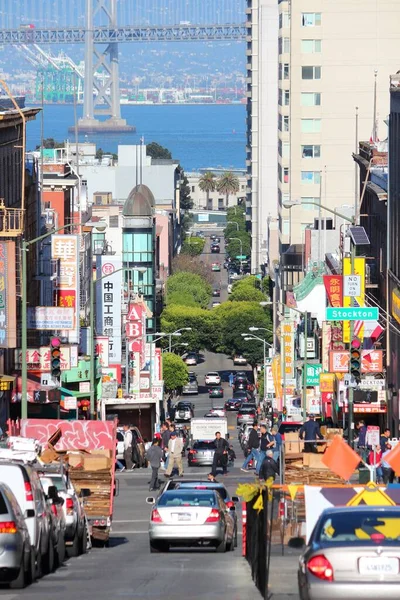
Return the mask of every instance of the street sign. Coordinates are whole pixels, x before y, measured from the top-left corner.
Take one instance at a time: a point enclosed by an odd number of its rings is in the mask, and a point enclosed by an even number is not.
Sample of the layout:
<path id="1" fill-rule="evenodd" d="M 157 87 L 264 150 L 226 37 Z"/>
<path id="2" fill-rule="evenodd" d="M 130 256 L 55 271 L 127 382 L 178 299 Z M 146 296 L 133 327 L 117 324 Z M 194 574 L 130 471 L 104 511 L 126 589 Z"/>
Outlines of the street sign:
<path id="1" fill-rule="evenodd" d="M 357 388 L 357 383 L 355 378 L 352 375 L 348 374 L 346 376 L 345 374 L 343 379 L 345 387 Z"/>
<path id="2" fill-rule="evenodd" d="M 246 255 L 238 255 L 237 254 L 236 259 L 241 260 L 242 260 L 246 259 Z"/>
<path id="3" fill-rule="evenodd" d="M 344 296 L 351 297 L 357 297 L 361 296 L 361 275 L 344 275 Z"/>
<path id="4" fill-rule="evenodd" d="M 374 446 L 379 447 L 380 445 L 380 430 L 379 426 L 369 426 L 367 427 L 366 440 L 366 444 L 369 446 Z"/>
<path id="5" fill-rule="evenodd" d="M 376 307 L 326 307 L 326 321 L 373 321 L 379 319 L 379 309 Z"/>
<path id="6" fill-rule="evenodd" d="M 309 386 L 319 386 L 319 378 L 320 374 L 322 371 L 322 364 L 307 364 L 306 375 L 306 385 Z"/>

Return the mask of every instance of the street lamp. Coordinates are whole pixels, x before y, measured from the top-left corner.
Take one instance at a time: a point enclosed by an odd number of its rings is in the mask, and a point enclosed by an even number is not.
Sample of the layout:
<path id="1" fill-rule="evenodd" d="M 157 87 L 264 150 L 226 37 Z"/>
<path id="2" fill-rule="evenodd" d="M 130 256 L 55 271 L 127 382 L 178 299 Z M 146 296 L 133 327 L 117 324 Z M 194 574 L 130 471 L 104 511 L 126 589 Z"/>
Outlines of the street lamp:
<path id="1" fill-rule="evenodd" d="M 227 224 L 232 224 L 236 225 L 237 229 L 238 232 L 239 230 L 239 224 L 237 222 L 231 221 L 227 221 L 227 223 L 225 224 L 229 225 Z"/>
<path id="2" fill-rule="evenodd" d="M 169 341 L 169 352 L 171 351 L 172 345 L 172 337 L 178 337 L 182 335 L 181 331 L 190 331 L 193 329 L 190 327 L 185 327 L 177 330 L 171 333 L 165 333 L 163 332 L 154 334 L 159 336 L 157 339 L 153 340 L 153 343 L 164 337 L 168 337 Z"/>
<path id="3" fill-rule="evenodd" d="M 241 256 L 242 258 L 243 254 L 243 244 L 241 239 L 236 237 L 232 237 L 228 238 L 229 241 L 234 240 L 239 241 L 240 245 L 240 248 Z M 242 272 L 242 259 L 241 257 L 240 259 L 240 272 Z"/>
<path id="4" fill-rule="evenodd" d="M 22 264 L 21 283 L 21 348 L 22 354 L 21 377 L 21 418 L 27 418 L 28 414 L 27 385 L 27 364 L 26 360 L 27 346 L 27 254 L 30 246 L 47 238 L 60 231 L 76 227 L 89 227 L 97 229 L 99 231 L 103 231 L 108 227 L 106 223 L 100 221 L 95 223 L 89 221 L 85 223 L 69 223 L 48 232 L 29 241 L 23 240 L 21 248 L 22 254 L 21 260 Z M 94 404 L 94 388 L 91 387 L 90 393 L 91 411 Z M 93 376 L 91 370 L 91 381 Z M 91 311 L 91 319 L 93 312 Z"/>
<path id="5" fill-rule="evenodd" d="M 177 347 L 188 347 L 189 345 L 188 343 L 182 342 L 178 342 L 178 343 L 173 345 L 171 348 L 171 350 Z M 164 349 L 163 348 L 162 353 L 166 352 L 166 349 Z"/>
<path id="6" fill-rule="evenodd" d="M 267 385 L 266 366 L 266 346 L 272 347 L 272 344 L 271 344 L 264 339 L 254 335 L 246 334 L 241 334 L 244 338 L 245 341 L 255 341 L 255 340 L 259 341 L 263 343 L 263 379 L 264 383 L 263 400 L 264 400 L 266 392 Z"/>
<path id="7" fill-rule="evenodd" d="M 270 329 L 261 327 L 250 326 L 252 327 L 249 327 L 249 331 L 253 331 L 251 332 L 263 330 L 272 333 L 274 333 L 274 331 Z"/>

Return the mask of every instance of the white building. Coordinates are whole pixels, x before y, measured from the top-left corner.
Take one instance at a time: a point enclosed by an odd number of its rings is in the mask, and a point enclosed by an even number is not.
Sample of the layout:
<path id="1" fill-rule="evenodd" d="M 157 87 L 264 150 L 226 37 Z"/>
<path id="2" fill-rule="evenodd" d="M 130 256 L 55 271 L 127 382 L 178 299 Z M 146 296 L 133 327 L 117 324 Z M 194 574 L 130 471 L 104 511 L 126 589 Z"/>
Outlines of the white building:
<path id="1" fill-rule="evenodd" d="M 209 201 L 207 205 L 207 193 L 201 190 L 199 184 L 202 176 L 206 170 L 199 172 L 185 173 L 188 179 L 190 190 L 190 194 L 194 204 L 194 208 L 198 209 L 213 210 L 224 210 L 226 206 L 226 199 L 225 194 L 221 193 L 216 190 L 209 193 Z M 247 179 L 246 175 L 243 171 L 235 170 L 229 170 L 236 175 L 239 181 L 239 191 L 234 194 L 230 194 L 228 200 L 228 206 L 233 206 L 237 205 L 239 200 L 244 200 L 246 196 L 246 189 Z M 206 169 L 215 174 L 215 180 L 217 183 L 219 177 L 223 175 L 223 171 L 218 169 Z"/>

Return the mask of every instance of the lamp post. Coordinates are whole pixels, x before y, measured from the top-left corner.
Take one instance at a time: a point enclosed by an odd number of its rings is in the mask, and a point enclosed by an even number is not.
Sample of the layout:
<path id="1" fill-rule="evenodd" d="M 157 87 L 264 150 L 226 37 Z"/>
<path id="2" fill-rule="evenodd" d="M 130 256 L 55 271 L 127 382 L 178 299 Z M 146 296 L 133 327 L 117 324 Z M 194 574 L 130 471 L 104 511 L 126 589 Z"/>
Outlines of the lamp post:
<path id="1" fill-rule="evenodd" d="M 240 247 L 241 257 L 243 256 L 243 244 L 241 239 L 236 237 L 231 237 L 230 236 L 229 241 L 234 240 L 238 241 L 240 243 Z M 242 272 L 242 258 L 240 258 L 240 272 Z"/>
<path id="2" fill-rule="evenodd" d="M 237 222 L 231 221 L 227 221 L 226 225 L 227 223 L 227 225 L 230 224 L 234 224 L 237 228 L 238 233 L 239 231 L 239 224 Z"/>
<path id="3" fill-rule="evenodd" d="M 158 339 L 153 340 L 153 343 L 164 337 L 168 337 L 169 340 L 168 351 L 171 352 L 172 346 L 172 337 L 178 337 L 182 335 L 181 331 L 190 331 L 193 329 L 190 327 L 185 327 L 177 330 L 171 333 L 164 333 L 164 332 L 153 334 L 155 335 L 159 335 Z"/>
<path id="4" fill-rule="evenodd" d="M 187 347 L 190 345 L 187 343 L 183 342 L 179 342 L 175 344 L 171 347 L 171 350 L 178 347 Z M 162 353 L 166 352 L 166 349 L 164 349 L 163 348 Z"/>
<path id="5" fill-rule="evenodd" d="M 263 375 L 264 387 L 263 400 L 264 400 L 266 392 L 267 383 L 266 372 L 266 346 L 272 347 L 272 344 L 271 344 L 264 339 L 257 336 L 253 334 L 249 334 L 243 333 L 241 334 L 245 341 L 257 340 L 263 343 Z"/>
<path id="6" fill-rule="evenodd" d="M 106 227 L 106 223 L 101 222 L 95 223 L 87 222 L 85 223 L 69 223 L 48 232 L 29 241 L 22 240 L 22 255 L 21 260 L 22 264 L 21 277 L 21 349 L 22 354 L 21 377 L 21 418 L 27 418 L 28 414 L 27 387 L 27 364 L 26 360 L 27 346 L 27 254 L 30 246 L 39 242 L 47 238 L 60 231 L 76 227 L 89 227 L 97 229 L 99 231 L 104 231 Z M 94 389 L 91 388 L 90 392 L 91 404 L 91 408 L 94 403 Z M 91 295 L 91 305 L 92 303 L 92 293 Z"/>

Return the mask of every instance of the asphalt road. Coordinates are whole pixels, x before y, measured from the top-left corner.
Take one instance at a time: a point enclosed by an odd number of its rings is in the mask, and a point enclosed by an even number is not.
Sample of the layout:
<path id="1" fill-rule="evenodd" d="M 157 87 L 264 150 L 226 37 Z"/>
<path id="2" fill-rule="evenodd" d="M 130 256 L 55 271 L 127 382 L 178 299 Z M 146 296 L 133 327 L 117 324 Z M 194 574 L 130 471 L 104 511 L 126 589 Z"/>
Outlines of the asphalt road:
<path id="1" fill-rule="evenodd" d="M 119 484 L 119 494 L 115 501 L 113 528 L 109 549 L 92 549 L 87 555 L 66 561 L 65 566 L 19 593 L 7 590 L 0 591 L 0 599 L 17 600 L 21 598 L 63 600 L 109 600 L 126 599 L 149 600 L 206 600 L 226 598 L 230 600 L 244 600 L 261 598 L 252 581 L 249 568 L 241 553 L 241 528 L 239 528 L 239 545 L 234 552 L 219 554 L 207 549 L 172 550 L 165 554 L 149 554 L 148 524 L 151 508 L 145 500 L 148 493 L 149 470 L 142 470 L 135 472 L 118 474 Z M 235 492 L 238 482 L 253 476 L 239 472 L 243 457 L 237 442 L 235 413 L 231 413 L 229 420 L 230 432 L 237 456 L 236 465 L 222 478 L 231 493 Z M 219 370 L 224 376 L 234 369 L 231 359 L 222 355 L 205 353 L 200 364 L 192 369 L 198 374 L 199 383 L 203 384 L 205 372 Z M 193 397 L 196 416 L 203 416 L 212 405 L 204 386 L 198 396 Z M 210 468 L 195 467 L 188 468 L 185 460 L 185 476 L 206 476 Z M 226 299 L 226 271 L 222 269 L 220 273 L 215 273 L 215 283 L 222 283 L 222 300 Z M 204 254 L 206 263 L 223 262 L 223 252 L 219 255 Z M 229 396 L 229 384 L 224 382 L 225 398 Z"/>

